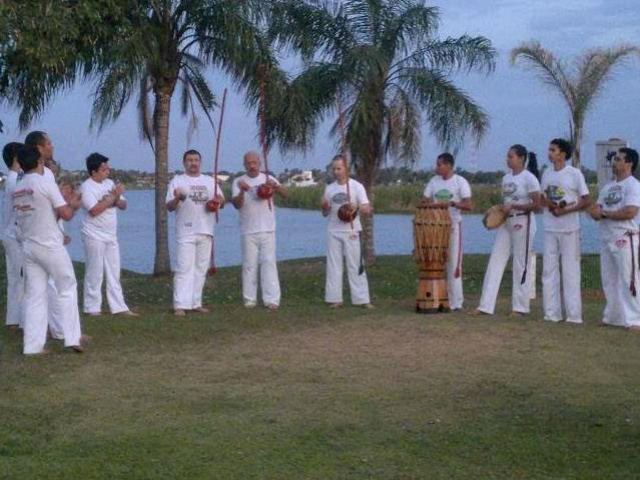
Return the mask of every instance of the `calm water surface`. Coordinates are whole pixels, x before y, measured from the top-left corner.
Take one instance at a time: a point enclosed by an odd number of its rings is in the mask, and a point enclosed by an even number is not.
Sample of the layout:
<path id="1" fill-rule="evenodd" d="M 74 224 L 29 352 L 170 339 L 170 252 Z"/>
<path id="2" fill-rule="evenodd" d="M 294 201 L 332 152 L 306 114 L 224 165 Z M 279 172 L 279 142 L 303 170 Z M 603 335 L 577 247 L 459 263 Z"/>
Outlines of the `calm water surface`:
<path id="1" fill-rule="evenodd" d="M 131 191 L 127 193 L 128 209 L 119 213 L 119 236 L 123 268 L 143 273 L 149 273 L 153 270 L 154 249 L 154 191 Z M 277 233 L 278 255 L 279 260 L 323 256 L 325 252 L 326 219 L 317 211 L 279 208 L 277 212 Z M 411 254 L 413 246 L 412 215 L 375 215 L 376 250 L 379 255 Z M 216 228 L 216 265 L 221 266 L 239 265 L 241 261 L 240 236 L 237 213 L 230 203 L 220 214 L 220 222 Z M 487 231 L 482 224 L 480 215 L 465 215 L 463 219 L 463 248 L 466 253 L 490 253 L 495 233 Z M 79 229 L 84 214 L 82 210 L 67 226 L 67 231 L 72 237 L 72 242 L 68 247 L 73 260 L 84 261 L 84 253 Z M 596 223 L 584 217 L 582 221 L 583 229 L 583 253 L 596 253 L 599 248 L 599 236 Z M 174 231 L 174 214 L 169 214 L 170 245 L 172 260 L 175 256 Z M 535 241 L 535 250 L 542 253 L 542 218 L 537 215 L 538 231 Z"/>

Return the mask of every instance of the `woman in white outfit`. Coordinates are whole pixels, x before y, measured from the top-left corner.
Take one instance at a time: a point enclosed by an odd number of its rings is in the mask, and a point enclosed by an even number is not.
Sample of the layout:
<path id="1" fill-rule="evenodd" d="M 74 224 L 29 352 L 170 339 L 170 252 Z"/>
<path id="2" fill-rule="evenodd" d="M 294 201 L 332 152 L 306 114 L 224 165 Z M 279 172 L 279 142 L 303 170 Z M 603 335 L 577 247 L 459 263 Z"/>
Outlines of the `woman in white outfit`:
<path id="1" fill-rule="evenodd" d="M 332 170 L 335 181 L 326 187 L 322 203 L 322 215 L 329 218 L 327 241 L 327 268 L 326 277 L 325 300 L 331 308 L 339 308 L 343 306 L 343 256 L 346 261 L 352 304 L 366 308 L 371 308 L 367 276 L 362 267 L 360 233 L 362 229 L 359 214 L 366 215 L 371 214 L 372 209 L 363 185 L 355 180 L 349 178 L 345 158 L 341 155 L 337 155 L 332 162 Z M 359 213 L 352 222 L 344 222 L 338 216 L 338 211 L 343 204 L 351 203 L 353 209 L 357 209 Z M 347 191 L 347 181 L 349 186 Z"/>
<path id="2" fill-rule="evenodd" d="M 540 184 L 538 178 L 537 158 L 533 152 L 528 153 L 523 145 L 514 145 L 509 150 L 507 156 L 507 165 L 511 170 L 502 179 L 503 210 L 508 215 L 506 223 L 498 229 L 484 280 L 480 303 L 473 315 L 493 314 L 504 271 L 509 259 L 513 253 L 512 315 L 527 315 L 530 311 L 530 282 L 534 280 L 530 269 L 531 255 L 536 229 L 535 213 L 540 207 Z"/>

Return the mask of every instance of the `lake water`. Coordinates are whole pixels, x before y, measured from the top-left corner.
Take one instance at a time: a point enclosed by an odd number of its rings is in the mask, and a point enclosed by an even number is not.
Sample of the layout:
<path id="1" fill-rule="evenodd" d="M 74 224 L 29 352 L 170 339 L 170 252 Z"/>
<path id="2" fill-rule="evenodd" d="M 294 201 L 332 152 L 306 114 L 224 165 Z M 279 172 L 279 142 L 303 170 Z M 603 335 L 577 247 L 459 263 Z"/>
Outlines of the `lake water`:
<path id="1" fill-rule="evenodd" d="M 128 210 L 119 213 L 119 237 L 123 268 L 143 273 L 149 273 L 153 270 L 154 248 L 154 191 L 130 191 L 126 194 L 128 201 Z M 276 210 L 277 216 L 277 240 L 278 256 L 279 260 L 323 256 L 325 252 L 326 220 L 319 211 L 280 208 Z M 377 214 L 375 218 L 376 254 L 387 255 L 411 254 L 413 245 L 412 215 L 389 215 Z M 220 222 L 216 228 L 216 265 L 221 266 L 239 265 L 241 261 L 240 237 L 237 212 L 230 203 L 220 213 Z M 482 224 L 480 215 L 464 215 L 463 220 L 463 247 L 465 253 L 490 253 L 495 233 L 487 231 Z M 84 261 L 84 253 L 79 230 L 84 212 L 80 212 L 67 226 L 67 232 L 72 238 L 72 242 L 68 247 L 73 260 Z M 583 253 L 595 253 L 599 251 L 599 236 L 597 226 L 592 220 L 583 217 Z M 170 248 L 173 261 L 175 257 L 174 228 L 174 214 L 169 214 Z M 538 231 L 534 244 L 536 251 L 542 252 L 542 218 L 537 215 Z"/>

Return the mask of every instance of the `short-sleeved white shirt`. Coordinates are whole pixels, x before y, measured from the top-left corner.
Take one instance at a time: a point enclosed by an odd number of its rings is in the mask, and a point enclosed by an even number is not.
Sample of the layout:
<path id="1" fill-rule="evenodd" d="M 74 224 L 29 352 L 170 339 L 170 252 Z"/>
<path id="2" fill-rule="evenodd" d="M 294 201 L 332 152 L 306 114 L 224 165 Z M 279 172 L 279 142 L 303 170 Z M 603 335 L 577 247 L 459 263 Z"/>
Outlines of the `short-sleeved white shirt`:
<path id="1" fill-rule="evenodd" d="M 15 239 L 16 237 L 16 215 L 14 207 L 14 201 L 13 196 L 19 177 L 19 172 L 13 171 L 9 171 L 5 179 L 5 188 L 3 208 L 2 227 L 4 238 Z"/>
<path id="2" fill-rule="evenodd" d="M 562 170 L 556 171 L 553 167 L 546 169 L 543 175 L 541 185 L 543 195 L 549 200 L 553 202 L 559 203 L 563 201 L 569 206 L 578 202 L 582 196 L 588 195 L 589 191 L 583 175 L 580 170 L 572 166 L 567 165 Z M 580 229 L 580 216 L 579 212 L 574 212 L 558 217 L 553 216 L 546 208 L 543 215 L 545 231 L 554 232 L 572 232 Z"/>
<path id="3" fill-rule="evenodd" d="M 176 211 L 176 234 L 177 238 L 182 238 L 200 234 L 213 236 L 215 227 L 215 214 L 206 211 L 205 206 L 206 202 L 214 197 L 214 180 L 211 176 L 199 174 L 196 178 L 185 174 L 174 176 L 169 185 L 166 200 L 167 203 L 174 200 L 174 190 L 179 189 L 185 193 L 187 198 L 179 203 Z M 220 196 L 224 197 L 222 190 L 219 187 L 218 192 Z"/>
<path id="4" fill-rule="evenodd" d="M 117 208 L 114 206 L 108 208 L 96 216 L 91 216 L 89 211 L 97 205 L 104 197 L 109 195 L 115 186 L 114 182 L 110 179 L 106 179 L 99 183 L 90 178 L 83 182 L 81 186 L 82 204 L 85 210 L 85 216 L 82 225 L 82 233 L 88 237 L 96 240 L 107 241 L 115 241 L 117 238 Z"/>
<path id="5" fill-rule="evenodd" d="M 615 211 L 630 206 L 640 207 L 640 183 L 634 177 L 630 177 L 620 182 L 615 180 L 608 183 L 604 186 L 599 195 L 597 202 L 605 213 L 609 211 Z M 633 219 L 623 221 L 604 218 L 599 221 L 599 226 L 603 240 L 607 241 L 614 241 L 622 236 L 627 232 L 638 232 L 638 223 Z"/>
<path id="6" fill-rule="evenodd" d="M 38 173 L 29 173 L 24 176 L 22 180 L 18 182 L 13 196 L 17 219 L 17 238 L 26 244 L 31 243 L 47 248 L 56 248 L 63 245 L 63 234 L 58 226 L 55 209 L 64 206 L 66 203 L 57 185 Z"/>
<path id="7" fill-rule="evenodd" d="M 540 184 L 537 178 L 529 170 L 524 170 L 515 176 L 513 173 L 507 173 L 502 180 L 502 187 L 503 203 L 510 205 L 525 205 L 531 203 L 530 193 L 540 193 Z"/>
<path id="8" fill-rule="evenodd" d="M 267 179 L 265 173 L 261 173 L 253 178 L 246 174 L 235 179 L 232 185 L 232 196 L 235 197 L 239 195 L 241 191 L 239 185 L 243 181 L 251 187 L 244 195 L 244 203 L 243 207 L 239 209 L 239 218 L 242 235 L 250 234 L 274 232 L 276 228 L 275 209 L 275 205 L 272 200 L 270 209 L 268 200 L 259 198 L 257 195 L 258 186 L 265 183 Z M 269 179 L 273 181 L 278 185 L 281 184 L 273 177 L 269 175 Z"/>
<path id="9" fill-rule="evenodd" d="M 350 223 L 344 222 L 338 218 L 338 211 L 342 204 L 348 203 L 347 188 L 347 184 L 341 185 L 336 181 L 326 186 L 324 194 L 324 199 L 330 204 L 331 208 L 328 218 L 329 219 L 328 230 L 332 232 L 345 231 L 345 232 L 352 231 L 360 232 L 362 229 L 359 213 L 353 221 L 353 231 Z M 365 205 L 370 203 L 365 189 L 363 185 L 354 179 L 349 179 L 349 191 L 350 203 L 358 207 Z"/>
<path id="10" fill-rule="evenodd" d="M 459 175 L 455 174 L 447 180 L 438 175 L 430 179 L 423 193 L 424 197 L 433 199 L 434 202 L 449 202 L 453 201 L 458 202 L 463 199 L 471 197 L 471 189 L 468 181 Z M 449 207 L 450 218 L 453 223 L 457 223 L 461 221 L 461 214 L 459 209 L 455 207 Z"/>

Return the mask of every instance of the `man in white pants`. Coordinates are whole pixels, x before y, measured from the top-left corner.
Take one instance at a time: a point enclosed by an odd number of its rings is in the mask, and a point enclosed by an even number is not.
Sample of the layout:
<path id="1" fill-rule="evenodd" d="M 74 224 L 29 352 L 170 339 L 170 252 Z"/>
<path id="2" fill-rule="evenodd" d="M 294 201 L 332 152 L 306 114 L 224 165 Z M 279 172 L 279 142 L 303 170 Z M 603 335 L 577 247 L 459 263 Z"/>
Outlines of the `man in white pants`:
<path id="1" fill-rule="evenodd" d="M 580 222 L 579 213 L 589 205 L 589 192 L 583 175 L 578 169 L 566 164 L 572 154 L 572 147 L 568 141 L 558 138 L 550 142 L 548 154 L 552 167 L 545 170 L 541 183 L 543 198 L 542 205 L 546 207 L 543 215 L 544 227 L 544 239 L 543 272 L 542 276 L 543 290 L 544 320 L 558 322 L 563 321 L 561 298 L 560 263 L 562 263 L 562 289 L 567 322 L 574 324 L 582 324 L 581 280 L 580 259 L 581 261 Z"/>
<path id="2" fill-rule="evenodd" d="M 272 201 L 258 197 L 258 189 L 261 185 L 266 184 L 271 193 L 276 193 L 282 197 L 286 197 L 288 192 L 276 179 L 260 171 L 261 161 L 258 152 L 249 152 L 244 155 L 244 165 L 246 173 L 234 180 L 232 188 L 232 201 L 235 208 L 239 210 L 239 214 L 242 239 L 243 266 L 242 273 L 243 295 L 244 307 L 253 308 L 257 305 L 258 275 L 260 275 L 260 281 L 263 303 L 268 308 L 274 310 L 279 307 L 281 295 L 276 258 L 276 232 L 275 205 Z"/>
<path id="3" fill-rule="evenodd" d="M 618 151 L 613 164 L 615 179 L 607 184 L 600 193 L 597 203 L 590 212 L 593 219 L 599 222 L 602 239 L 601 254 L 601 275 L 606 304 L 601 325 L 606 326 L 620 326 L 635 330 L 640 330 L 640 282 L 639 267 L 640 239 L 638 233 L 638 225 L 635 220 L 640 210 L 640 183 L 632 176 L 638 165 L 638 151 L 628 148 L 623 148 Z"/>
<path id="4" fill-rule="evenodd" d="M 215 212 L 224 206 L 224 197 L 221 189 L 218 189 L 218 196 L 214 196 L 214 178 L 201 174 L 201 154 L 195 150 L 189 150 L 183 155 L 184 174 L 174 177 L 170 183 L 166 199 L 167 210 L 176 212 L 177 259 L 174 274 L 173 304 L 175 316 L 184 316 L 188 310 L 207 314 L 208 309 L 202 306 L 202 294 L 211 258 L 215 223 Z"/>
<path id="5" fill-rule="evenodd" d="M 48 135 L 42 131 L 31 131 L 25 138 L 25 145 L 36 148 L 44 162 L 44 179 L 57 185 L 56 178 L 59 173 L 59 166 L 53 158 L 54 146 Z M 57 340 L 64 340 L 62 324 L 64 320 L 64 312 L 57 293 L 54 280 L 50 277 L 48 281 L 47 295 L 48 299 L 47 303 L 49 330 L 51 337 Z M 64 246 L 71 242 L 70 237 L 65 234 L 64 225 L 64 219 L 58 218 L 58 226 L 63 235 Z M 67 198 L 65 193 L 63 193 L 63 198 Z"/>
<path id="6" fill-rule="evenodd" d="M 451 227 L 450 244 L 447 271 L 448 296 L 451 310 L 462 310 L 464 300 L 462 276 L 462 260 L 463 256 L 462 245 L 462 230 L 461 226 L 462 220 L 461 211 L 468 211 L 472 210 L 471 197 L 471 189 L 467 180 L 455 173 L 455 158 L 449 153 L 444 153 L 438 156 L 435 171 L 436 175 L 427 183 L 423 196 L 429 201 L 447 206 L 451 220 Z"/>
<path id="7" fill-rule="evenodd" d="M 24 146 L 20 143 L 10 142 L 3 149 L 3 159 L 9 170 L 5 178 L 5 186 L 2 230 L 3 234 L 3 243 L 5 252 L 7 287 L 6 312 L 6 326 L 12 328 L 21 327 L 22 305 L 24 293 L 23 265 L 24 261 L 21 246 L 16 237 L 16 216 L 14 207 L 13 196 L 21 171 L 18 161 L 18 150 Z"/>
<path id="8" fill-rule="evenodd" d="M 45 349 L 48 319 L 47 284 L 49 276 L 54 281 L 63 316 L 61 323 L 65 346 L 79 353 L 83 352 L 77 298 L 77 285 L 74 271 L 69 255 L 63 244 L 63 235 L 57 224 L 57 217 L 70 221 L 81 202 L 78 195 L 65 200 L 62 196 L 56 184 L 44 178 L 44 162 L 37 149 L 32 147 L 25 147 L 18 152 L 20 165 L 25 174 L 23 179 L 18 183 L 14 195 L 14 203 L 17 214 L 17 237 L 22 243 L 25 260 L 26 292 L 23 309 L 23 318 L 24 340 L 23 353 L 28 355 L 48 353 Z"/>
<path id="9" fill-rule="evenodd" d="M 362 229 L 360 215 L 371 215 L 372 209 L 364 187 L 361 183 L 349 178 L 345 159 L 341 154 L 333 158 L 331 166 L 335 181 L 326 187 L 322 203 L 322 215 L 329 218 L 327 237 L 327 265 L 325 295 L 325 300 L 331 308 L 339 308 L 343 306 L 343 256 L 346 261 L 352 304 L 368 309 L 373 308 L 370 299 L 367 275 L 362 264 L 360 236 Z M 357 209 L 359 213 L 352 222 L 344 222 L 338 216 L 338 211 L 344 204 L 350 204 L 352 210 Z"/>
<path id="10" fill-rule="evenodd" d="M 138 316 L 130 311 L 124 300 L 120 279 L 120 255 L 117 234 L 117 210 L 125 210 L 127 205 L 122 184 L 117 185 L 109 178 L 110 170 L 108 158 L 98 153 L 93 153 L 86 158 L 86 165 L 90 177 L 81 186 L 82 203 L 86 213 L 82 226 L 82 238 L 85 249 L 86 267 L 84 282 L 84 312 L 94 317 L 101 314 L 103 276 L 106 272 L 106 288 L 108 305 L 111 313 L 132 316 Z"/>

